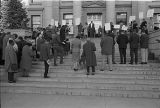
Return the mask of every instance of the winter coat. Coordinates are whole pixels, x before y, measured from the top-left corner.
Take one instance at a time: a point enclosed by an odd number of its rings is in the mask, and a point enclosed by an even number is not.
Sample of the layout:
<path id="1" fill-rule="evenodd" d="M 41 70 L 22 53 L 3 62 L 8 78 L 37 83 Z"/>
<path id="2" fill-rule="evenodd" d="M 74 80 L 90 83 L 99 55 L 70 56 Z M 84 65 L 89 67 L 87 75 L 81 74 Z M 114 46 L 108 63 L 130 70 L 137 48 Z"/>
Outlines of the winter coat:
<path id="1" fill-rule="evenodd" d="M 122 34 L 118 36 L 117 40 L 118 46 L 119 44 L 119 48 L 127 48 L 128 40 L 128 36 L 124 34 Z"/>
<path id="2" fill-rule="evenodd" d="M 97 65 L 96 56 L 95 54 L 96 48 L 94 43 L 90 41 L 87 41 L 83 46 L 83 55 L 85 58 L 86 62 L 86 66 L 96 66 Z"/>
<path id="3" fill-rule="evenodd" d="M 101 49 L 101 54 L 104 55 L 112 55 L 113 45 L 113 38 L 109 36 L 104 36 L 101 41 L 100 43 Z"/>
<path id="4" fill-rule="evenodd" d="M 140 47 L 143 48 L 148 48 L 148 43 L 149 39 L 148 35 L 144 34 L 142 36 L 141 34 L 140 41 Z"/>
<path id="5" fill-rule="evenodd" d="M 24 69 L 25 69 L 29 71 L 30 70 L 32 66 L 32 62 L 33 52 L 31 48 L 27 45 L 25 45 L 22 50 L 22 54 L 21 63 L 21 68 Z"/>
<path id="6" fill-rule="evenodd" d="M 134 33 L 132 34 L 131 35 L 129 40 L 130 44 L 130 48 L 138 48 L 139 46 L 139 35 L 135 33 Z"/>
<path id="7" fill-rule="evenodd" d="M 6 72 L 14 72 L 11 68 L 12 63 L 13 64 L 16 64 L 17 66 L 17 56 L 15 51 L 12 45 L 10 45 L 10 44 L 6 46 L 5 51 L 5 68 Z"/>

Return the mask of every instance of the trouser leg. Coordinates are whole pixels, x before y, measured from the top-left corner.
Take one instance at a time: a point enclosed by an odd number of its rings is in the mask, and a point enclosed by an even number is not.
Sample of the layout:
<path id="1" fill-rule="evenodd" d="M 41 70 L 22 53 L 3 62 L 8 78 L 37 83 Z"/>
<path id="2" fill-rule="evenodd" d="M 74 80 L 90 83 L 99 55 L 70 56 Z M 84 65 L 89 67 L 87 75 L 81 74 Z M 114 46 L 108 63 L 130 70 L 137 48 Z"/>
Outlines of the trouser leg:
<path id="1" fill-rule="evenodd" d="M 123 49 L 121 48 L 119 49 L 120 55 L 120 63 L 123 63 Z"/>
<path id="2" fill-rule="evenodd" d="M 145 51 L 146 52 L 145 55 L 146 53 L 145 59 L 146 64 L 148 61 L 148 48 L 146 48 Z"/>
<path id="3" fill-rule="evenodd" d="M 133 49 L 130 49 L 130 53 L 131 59 L 130 63 L 133 63 L 133 59 L 134 51 Z"/>
<path id="4" fill-rule="evenodd" d="M 64 51 L 63 47 L 59 47 L 60 49 L 60 64 L 64 63 L 63 62 Z"/>
<path id="5" fill-rule="evenodd" d="M 113 46 L 112 53 L 112 62 L 115 63 L 115 46 Z"/>
<path id="6" fill-rule="evenodd" d="M 92 66 L 92 73 L 95 73 L 95 66 Z"/>
<path id="7" fill-rule="evenodd" d="M 54 65 L 58 64 L 56 63 L 57 59 L 57 52 L 58 54 L 56 47 L 54 50 Z"/>
<path id="8" fill-rule="evenodd" d="M 45 69 L 44 77 L 47 77 L 49 66 L 49 65 L 46 60 L 44 61 Z"/>
<path id="9" fill-rule="evenodd" d="M 109 70 L 112 70 L 112 66 L 113 68 L 112 63 L 112 55 L 108 55 L 109 66 Z"/>
<path id="10" fill-rule="evenodd" d="M 126 64 L 126 48 L 123 49 L 123 54 L 124 64 Z"/>
<path id="11" fill-rule="evenodd" d="M 145 61 L 145 49 L 143 48 L 141 48 L 141 60 L 143 61 L 140 61 L 144 63 Z"/>
<path id="12" fill-rule="evenodd" d="M 14 73 L 12 72 L 8 72 L 8 81 L 14 81 Z"/>
<path id="13" fill-rule="evenodd" d="M 91 67 L 87 66 L 87 72 L 88 74 L 90 69 L 89 68 Z"/>
<path id="14" fill-rule="evenodd" d="M 135 48 L 135 62 L 137 65 L 138 61 L 138 48 Z"/>
<path id="15" fill-rule="evenodd" d="M 106 55 L 102 55 L 102 61 L 101 66 L 101 70 L 104 70 L 105 68 Z"/>

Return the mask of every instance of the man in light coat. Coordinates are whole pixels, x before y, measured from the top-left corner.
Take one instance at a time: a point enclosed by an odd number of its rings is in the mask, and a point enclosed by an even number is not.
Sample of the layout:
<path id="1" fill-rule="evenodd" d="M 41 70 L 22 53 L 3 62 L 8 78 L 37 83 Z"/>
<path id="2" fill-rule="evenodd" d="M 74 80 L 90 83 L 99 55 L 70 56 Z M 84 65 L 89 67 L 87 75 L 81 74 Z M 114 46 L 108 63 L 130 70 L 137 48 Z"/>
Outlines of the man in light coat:
<path id="1" fill-rule="evenodd" d="M 11 83 L 15 83 L 16 82 L 14 78 L 14 72 L 17 70 L 14 70 L 10 67 L 14 64 L 15 65 L 17 65 L 17 56 L 15 51 L 13 47 L 14 45 L 14 41 L 13 40 L 9 40 L 9 44 L 6 46 L 5 51 L 5 69 L 7 73 L 8 71 L 8 82 Z"/>
<path id="2" fill-rule="evenodd" d="M 76 37 L 71 43 L 71 49 L 73 62 L 74 66 L 72 67 L 74 67 L 74 71 L 77 71 L 78 69 L 78 64 L 80 59 L 80 55 L 81 43 L 80 36 L 76 36 Z"/>
<path id="3" fill-rule="evenodd" d="M 105 34 L 100 43 L 101 48 L 102 60 L 102 66 L 101 64 L 102 68 L 101 66 L 101 71 L 104 71 L 106 58 L 107 58 L 109 65 L 109 70 L 112 71 L 112 57 L 113 43 L 113 38 L 109 36 L 106 35 L 108 34 Z"/>

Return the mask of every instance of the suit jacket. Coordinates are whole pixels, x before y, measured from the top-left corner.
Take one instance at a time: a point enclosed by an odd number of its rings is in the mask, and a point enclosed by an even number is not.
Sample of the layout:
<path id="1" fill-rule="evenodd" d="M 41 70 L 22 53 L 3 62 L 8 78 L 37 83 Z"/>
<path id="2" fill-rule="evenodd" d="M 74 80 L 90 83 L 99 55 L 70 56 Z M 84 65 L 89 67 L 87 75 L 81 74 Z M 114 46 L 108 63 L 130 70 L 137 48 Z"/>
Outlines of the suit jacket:
<path id="1" fill-rule="evenodd" d="M 102 55 L 112 55 L 113 45 L 113 38 L 109 36 L 104 36 L 101 40 L 100 44 L 101 48 L 101 51 Z"/>
<path id="2" fill-rule="evenodd" d="M 132 33 L 130 36 L 129 43 L 130 41 L 130 48 L 138 48 L 139 46 L 139 42 L 140 38 L 139 40 L 139 35 L 135 33 Z"/>
<path id="3" fill-rule="evenodd" d="M 95 33 L 95 28 L 93 23 L 91 28 L 91 24 L 89 24 L 88 33 L 89 31 L 89 37 L 94 37 Z"/>
<path id="4" fill-rule="evenodd" d="M 40 56 L 41 60 L 46 60 L 50 59 L 50 47 L 49 43 L 44 43 L 41 45 L 40 52 Z"/>
<path id="5" fill-rule="evenodd" d="M 127 48 L 128 40 L 128 36 L 124 34 L 120 34 L 117 39 L 117 42 L 119 46 L 119 48 Z"/>
<path id="6" fill-rule="evenodd" d="M 97 65 L 96 56 L 95 54 L 96 48 L 94 43 L 90 41 L 87 41 L 83 46 L 83 57 L 85 58 L 86 62 L 86 66 L 96 66 Z"/>

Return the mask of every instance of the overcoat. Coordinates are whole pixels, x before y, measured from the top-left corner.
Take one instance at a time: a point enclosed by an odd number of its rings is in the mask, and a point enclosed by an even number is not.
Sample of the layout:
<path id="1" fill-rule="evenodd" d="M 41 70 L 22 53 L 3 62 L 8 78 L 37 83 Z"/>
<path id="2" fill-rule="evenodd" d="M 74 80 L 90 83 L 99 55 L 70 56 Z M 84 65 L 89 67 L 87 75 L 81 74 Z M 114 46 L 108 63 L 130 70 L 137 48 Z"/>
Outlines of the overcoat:
<path id="1" fill-rule="evenodd" d="M 5 51 L 5 68 L 6 72 L 16 72 L 12 70 L 11 67 L 12 64 L 16 64 L 17 66 L 17 56 L 15 51 L 12 45 L 10 45 L 10 44 L 6 46 Z"/>
<path id="2" fill-rule="evenodd" d="M 129 40 L 130 44 L 130 48 L 138 48 L 139 46 L 139 42 L 140 38 L 139 40 L 139 35 L 135 33 L 132 33 Z"/>
<path id="3" fill-rule="evenodd" d="M 21 63 L 21 68 L 24 69 L 25 69 L 29 71 L 30 70 L 32 66 L 32 62 L 33 52 L 31 48 L 27 45 L 25 45 L 22 50 L 22 54 Z"/>
<path id="4" fill-rule="evenodd" d="M 101 54 L 104 55 L 112 55 L 113 45 L 113 38 L 109 36 L 104 36 L 106 37 L 103 37 L 100 43 L 101 49 Z"/>
<path id="5" fill-rule="evenodd" d="M 128 40 L 128 36 L 124 34 L 120 34 L 117 39 L 117 42 L 119 46 L 119 48 L 127 48 Z"/>
<path id="6" fill-rule="evenodd" d="M 96 48 L 94 43 L 90 41 L 87 41 L 83 46 L 83 55 L 85 58 L 86 62 L 86 66 L 96 66 L 97 65 L 96 56 L 95 54 Z"/>
<path id="7" fill-rule="evenodd" d="M 142 34 L 140 38 L 140 47 L 143 48 L 148 48 L 148 44 L 149 38 L 147 34 Z"/>

